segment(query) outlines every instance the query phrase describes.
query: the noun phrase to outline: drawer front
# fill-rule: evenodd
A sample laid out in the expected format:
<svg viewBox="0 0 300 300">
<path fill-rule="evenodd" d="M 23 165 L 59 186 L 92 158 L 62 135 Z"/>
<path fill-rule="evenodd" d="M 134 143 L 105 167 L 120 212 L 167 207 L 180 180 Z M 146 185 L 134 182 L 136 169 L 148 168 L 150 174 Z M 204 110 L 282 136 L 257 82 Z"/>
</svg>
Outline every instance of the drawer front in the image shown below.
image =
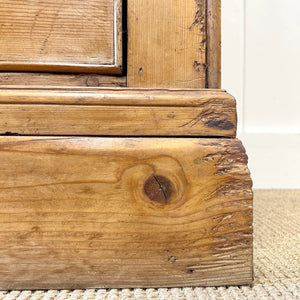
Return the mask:
<svg viewBox="0 0 300 300">
<path fill-rule="evenodd" d="M 60 0 L 42 0 L 38 1 L 32 0 L 1 0 L 0 13 L 1 17 L 0 70 L 17 71 L 92 72 L 114 74 L 119 74 L 121 69 L 122 49 L 121 0 L 93 0 L 89 1 L 73 0 L 68 1 Z"/>
<path fill-rule="evenodd" d="M 252 205 L 251 182 L 246 164 L 247 158 L 240 142 L 235 139 L 161 138 L 118 138 L 0 137 L 0 237 L 1 241 L 0 258 L 0 289 L 35 289 L 64 288 L 180 286 L 245 284 L 252 282 Z"/>
</svg>

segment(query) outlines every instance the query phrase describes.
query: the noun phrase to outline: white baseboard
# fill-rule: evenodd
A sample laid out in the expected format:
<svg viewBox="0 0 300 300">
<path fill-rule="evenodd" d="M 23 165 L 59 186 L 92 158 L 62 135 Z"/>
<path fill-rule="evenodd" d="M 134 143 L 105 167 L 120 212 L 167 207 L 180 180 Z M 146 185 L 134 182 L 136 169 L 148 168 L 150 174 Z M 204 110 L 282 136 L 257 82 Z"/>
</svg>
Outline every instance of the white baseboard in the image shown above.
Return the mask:
<svg viewBox="0 0 300 300">
<path fill-rule="evenodd" d="M 257 189 L 269 189 L 273 188 L 278 189 L 300 189 L 300 134 L 285 134 L 263 133 L 245 133 L 239 135 L 238 138 L 242 140 L 249 158 L 249 169 L 250 169 L 253 181 L 253 187 Z"/>
</svg>

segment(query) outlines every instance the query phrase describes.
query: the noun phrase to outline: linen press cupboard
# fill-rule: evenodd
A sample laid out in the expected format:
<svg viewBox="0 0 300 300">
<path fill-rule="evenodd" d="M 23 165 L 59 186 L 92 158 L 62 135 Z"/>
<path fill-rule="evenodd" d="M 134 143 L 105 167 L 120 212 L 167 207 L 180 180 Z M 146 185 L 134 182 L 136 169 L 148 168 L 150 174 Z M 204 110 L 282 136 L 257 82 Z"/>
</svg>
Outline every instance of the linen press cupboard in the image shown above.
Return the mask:
<svg viewBox="0 0 300 300">
<path fill-rule="evenodd" d="M 252 200 L 251 183 L 245 151 L 240 141 L 235 138 L 237 121 L 234 97 L 220 89 L 220 2 L 216 0 L 91 0 L 2 0 L 0 8 L 0 157 L 1 161 L 0 184 L 0 289 L 62 289 L 109 287 L 165 287 L 211 285 L 231 285 L 252 284 Z"/>
</svg>

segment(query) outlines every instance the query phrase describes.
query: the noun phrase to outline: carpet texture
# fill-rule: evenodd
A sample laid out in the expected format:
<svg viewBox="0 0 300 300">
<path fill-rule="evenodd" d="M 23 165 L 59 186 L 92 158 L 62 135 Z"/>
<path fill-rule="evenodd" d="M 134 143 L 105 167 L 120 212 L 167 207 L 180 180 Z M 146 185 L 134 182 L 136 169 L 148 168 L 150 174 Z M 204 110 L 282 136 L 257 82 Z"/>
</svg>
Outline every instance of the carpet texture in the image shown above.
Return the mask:
<svg viewBox="0 0 300 300">
<path fill-rule="evenodd" d="M 110 299 L 136 299 L 140 300 L 145 299 L 233 299 L 241 300 L 246 299 L 280 299 L 284 300 L 295 299 L 300 299 L 300 190 L 259 190 L 254 192 L 254 273 L 255 279 L 253 287 L 246 287 L 192 288 L 158 289 L 139 289 L 107 290 L 103 289 L 95 290 L 78 290 L 70 291 L 66 290 L 60 291 L 53 290 L 45 291 L 0 291 L 0 300 L 55 299 L 65 300 L 66 299 Z"/>
</svg>

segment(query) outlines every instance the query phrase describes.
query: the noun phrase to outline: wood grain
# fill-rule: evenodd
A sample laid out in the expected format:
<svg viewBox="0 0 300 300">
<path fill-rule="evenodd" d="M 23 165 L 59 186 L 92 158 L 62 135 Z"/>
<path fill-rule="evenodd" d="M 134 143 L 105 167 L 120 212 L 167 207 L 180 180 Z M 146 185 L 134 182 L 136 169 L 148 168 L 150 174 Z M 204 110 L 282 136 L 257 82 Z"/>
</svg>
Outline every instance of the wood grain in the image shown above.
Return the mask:
<svg viewBox="0 0 300 300">
<path fill-rule="evenodd" d="M 41 90 L 8 88 L 0 90 L 0 134 L 43 135 L 74 135 L 147 136 L 221 136 L 234 137 L 236 133 L 236 116 L 235 101 L 233 97 L 222 91 L 179 91 L 131 89 L 88 89 L 84 90 L 66 89 Z"/>
<path fill-rule="evenodd" d="M 252 203 L 251 182 L 247 165 L 247 157 L 240 142 L 236 139 L 144 138 L 114 138 L 0 137 L 0 267 L 0 289 L 63 289 L 109 287 L 149 287 L 231 285 L 251 284 L 252 280 Z"/>
<path fill-rule="evenodd" d="M 224 105 L 224 113 L 226 113 L 226 104 L 235 108 L 236 103 L 234 97 L 222 90 L 200 89 L 190 89 L 186 90 L 180 89 L 154 89 L 132 88 L 85 88 L 73 86 L 69 87 L 56 87 L 58 88 L 36 87 L 1 86 L 0 89 L 0 103 L 5 104 L 65 104 L 88 105 L 105 105 L 150 106 L 170 106 L 191 107 L 204 106 L 209 104 Z"/>
<path fill-rule="evenodd" d="M 37 1 L 31 0 L 6 0 L 1 2 L 0 10 L 1 20 L 0 32 L 1 36 L 0 51 L 0 70 L 10 71 L 89 72 L 94 72 L 110 74 L 121 74 L 120 63 L 122 59 L 122 27 L 121 0 L 91 0 L 87 1 L 75 0 L 66 1 L 60 0 L 41 0 Z"/>
<path fill-rule="evenodd" d="M 221 0 L 207 0 L 207 75 L 206 73 L 207 79 L 207 88 L 221 88 Z"/>
<path fill-rule="evenodd" d="M 205 30 L 206 6 L 206 1 L 202 0 L 166 0 L 168 1 L 156 0 L 149 1 L 141 0 L 128 0 L 128 87 L 168 88 L 172 87 L 179 88 L 204 88 L 206 76 L 206 34 Z"/>
<path fill-rule="evenodd" d="M 31 87 L 37 89 L 40 87 L 46 88 L 61 87 L 126 87 L 126 76 L 108 76 L 96 74 L 61 74 L 49 73 L 13 72 L 0 72 L 0 86 L 11 86 L 17 88 L 21 86 Z"/>
</svg>

